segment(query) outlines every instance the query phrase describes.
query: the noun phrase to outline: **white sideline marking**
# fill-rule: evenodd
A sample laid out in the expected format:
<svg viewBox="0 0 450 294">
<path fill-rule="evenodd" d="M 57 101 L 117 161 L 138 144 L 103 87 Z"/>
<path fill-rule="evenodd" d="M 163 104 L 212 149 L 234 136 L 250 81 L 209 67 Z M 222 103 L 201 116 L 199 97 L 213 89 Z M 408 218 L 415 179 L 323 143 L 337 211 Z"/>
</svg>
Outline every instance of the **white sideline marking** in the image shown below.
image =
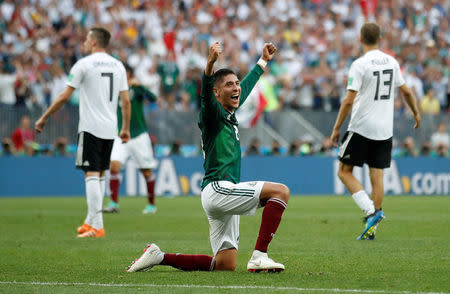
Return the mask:
<svg viewBox="0 0 450 294">
<path fill-rule="evenodd" d="M 138 287 L 161 288 L 202 288 L 209 289 L 207 288 L 220 289 L 261 289 L 268 290 L 266 289 L 281 291 L 279 290 L 294 291 L 312 291 L 333 292 L 340 293 L 338 292 L 365 293 L 385 293 L 408 294 L 420 293 L 421 294 L 450 294 L 445 292 L 421 292 L 401 291 L 379 290 L 348 289 L 343 289 L 335 288 L 331 289 L 321 288 L 309 288 L 287 287 L 264 286 L 236 285 L 192 285 L 186 284 L 182 285 L 172 284 L 125 284 L 103 283 L 93 283 L 71 282 L 41 282 L 37 281 L 33 282 L 7 281 L 0 281 L 0 284 L 16 285 L 27 285 L 50 286 L 86 286 L 109 287 Z"/>
</svg>

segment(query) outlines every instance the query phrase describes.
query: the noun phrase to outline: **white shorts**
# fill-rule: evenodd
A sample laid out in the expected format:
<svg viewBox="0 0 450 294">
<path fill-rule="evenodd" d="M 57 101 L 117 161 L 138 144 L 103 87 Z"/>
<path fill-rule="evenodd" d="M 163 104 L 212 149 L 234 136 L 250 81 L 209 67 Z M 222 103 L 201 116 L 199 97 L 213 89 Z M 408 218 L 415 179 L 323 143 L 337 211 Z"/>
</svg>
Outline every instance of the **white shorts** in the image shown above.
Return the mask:
<svg viewBox="0 0 450 294">
<path fill-rule="evenodd" d="M 208 218 L 210 226 L 210 241 L 214 257 L 221 250 L 233 248 L 238 249 L 239 237 L 239 227 L 240 215 L 253 215 L 260 204 L 259 198 L 264 183 L 263 181 L 247 182 L 242 182 L 237 184 L 227 181 L 216 181 L 208 184 L 201 193 L 202 204 Z"/>
<path fill-rule="evenodd" d="M 113 148 L 111 154 L 111 161 L 119 161 L 123 165 L 127 160 L 131 156 L 134 161 L 139 169 L 153 169 L 157 167 L 158 163 L 156 159 L 154 158 L 152 146 L 148 133 L 143 133 L 138 136 L 129 140 L 127 143 L 123 144 L 120 137 L 116 137 L 114 141 Z"/>
</svg>

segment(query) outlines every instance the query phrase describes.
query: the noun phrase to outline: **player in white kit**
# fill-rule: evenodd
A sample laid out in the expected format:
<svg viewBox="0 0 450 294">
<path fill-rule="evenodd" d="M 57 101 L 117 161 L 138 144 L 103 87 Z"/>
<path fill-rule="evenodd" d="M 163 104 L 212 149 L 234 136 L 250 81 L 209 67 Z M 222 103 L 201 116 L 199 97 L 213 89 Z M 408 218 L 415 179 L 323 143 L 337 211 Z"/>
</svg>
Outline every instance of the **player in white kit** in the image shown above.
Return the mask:
<svg viewBox="0 0 450 294">
<path fill-rule="evenodd" d="M 392 145 L 395 89 L 399 88 L 412 112 L 415 120 L 414 128 L 418 128 L 421 120 L 414 96 L 411 91 L 406 85 L 401 73 L 399 64 L 393 57 L 380 51 L 378 47 L 380 36 L 380 27 L 374 23 L 367 23 L 362 26 L 360 40 L 365 54 L 353 62 L 350 68 L 348 77 L 347 94 L 341 105 L 332 133 L 331 138 L 336 147 L 340 136 L 340 127 L 351 112 L 351 117 L 347 132 L 344 136 L 340 147 L 339 154 L 340 165 L 338 175 L 351 194 L 353 199 L 366 215 L 365 222 L 365 227 L 361 235 L 356 239 L 363 240 L 373 240 L 375 236 L 375 231 L 378 224 L 385 216 L 381 208 L 384 193 L 383 182 L 383 169 L 390 167 Z M 371 200 L 361 184 L 352 174 L 354 166 L 361 166 L 368 163 L 372 190 Z"/>
<path fill-rule="evenodd" d="M 130 137 L 129 125 L 130 117 L 130 103 L 126 73 L 123 64 L 105 52 L 110 38 L 110 33 L 102 28 L 92 28 L 88 33 L 84 45 L 85 52 L 89 55 L 77 61 L 71 69 L 66 87 L 35 124 L 36 131 L 41 132 L 50 116 L 57 111 L 68 101 L 76 88 L 80 89 L 79 121 L 78 130 L 78 145 L 76 159 L 76 167 L 83 170 L 85 174 L 85 179 L 88 213 L 83 225 L 77 228 L 78 237 L 104 237 L 105 233 L 102 215 L 102 204 L 105 188 L 105 171 L 109 168 L 110 156 L 114 139 L 117 133 L 117 108 L 119 95 L 121 100 L 122 110 L 122 128 L 120 134 L 121 142 L 127 142 Z"/>
</svg>

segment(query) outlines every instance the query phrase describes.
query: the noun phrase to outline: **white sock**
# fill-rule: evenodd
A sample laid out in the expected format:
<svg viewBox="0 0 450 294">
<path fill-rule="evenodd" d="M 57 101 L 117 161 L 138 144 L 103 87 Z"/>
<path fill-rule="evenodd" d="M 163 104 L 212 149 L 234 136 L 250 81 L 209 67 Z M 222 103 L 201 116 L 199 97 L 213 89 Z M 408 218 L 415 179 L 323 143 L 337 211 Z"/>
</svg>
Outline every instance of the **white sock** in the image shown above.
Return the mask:
<svg viewBox="0 0 450 294">
<path fill-rule="evenodd" d="M 362 211 L 367 215 L 369 215 L 375 212 L 375 208 L 373 202 L 369 197 L 367 193 L 363 190 L 353 193 L 352 197 L 355 202 Z"/>
<path fill-rule="evenodd" d="M 94 176 L 90 176 L 85 179 L 86 187 L 86 191 L 88 210 L 88 214 L 85 222 L 92 226 L 97 230 L 103 228 L 102 208 L 102 204 L 103 198 L 101 193 L 100 182 L 99 177 Z"/>
<path fill-rule="evenodd" d="M 102 177 L 101 178 L 100 176 L 99 181 L 101 192 L 102 199 L 104 197 L 105 193 L 106 186 L 105 185 L 105 176 Z"/>
</svg>

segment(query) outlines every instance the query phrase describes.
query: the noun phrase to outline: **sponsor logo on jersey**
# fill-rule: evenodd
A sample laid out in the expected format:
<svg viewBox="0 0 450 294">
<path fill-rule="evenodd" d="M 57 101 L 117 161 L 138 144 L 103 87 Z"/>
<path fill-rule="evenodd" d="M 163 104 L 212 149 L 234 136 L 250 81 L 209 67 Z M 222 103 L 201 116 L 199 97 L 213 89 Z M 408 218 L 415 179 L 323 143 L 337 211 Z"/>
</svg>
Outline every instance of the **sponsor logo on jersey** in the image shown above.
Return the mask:
<svg viewBox="0 0 450 294">
<path fill-rule="evenodd" d="M 69 82 L 72 82 L 74 75 L 73 74 L 69 74 L 68 79 Z"/>
<path fill-rule="evenodd" d="M 353 77 L 350 77 L 348 80 L 348 86 L 351 86 L 353 81 Z"/>
</svg>

